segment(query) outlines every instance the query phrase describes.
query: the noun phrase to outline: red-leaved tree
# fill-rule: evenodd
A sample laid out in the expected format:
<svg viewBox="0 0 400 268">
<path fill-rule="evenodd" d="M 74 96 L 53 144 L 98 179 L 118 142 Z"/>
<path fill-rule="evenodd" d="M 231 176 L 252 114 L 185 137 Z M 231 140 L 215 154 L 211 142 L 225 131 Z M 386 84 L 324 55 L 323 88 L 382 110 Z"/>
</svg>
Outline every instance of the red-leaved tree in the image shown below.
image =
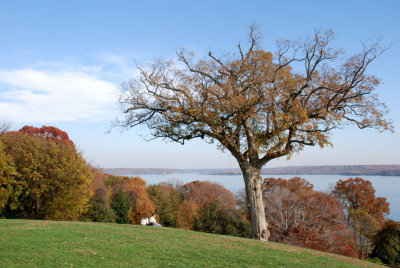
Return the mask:
<svg viewBox="0 0 400 268">
<path fill-rule="evenodd" d="M 345 220 L 343 211 L 343 207 L 340 202 L 328 194 L 319 192 L 313 190 L 313 185 L 301 178 L 293 178 L 289 180 L 281 179 L 268 178 L 264 180 L 264 195 L 267 220 L 270 224 L 271 235 L 270 237 L 271 241 L 301 246 L 323 251 L 326 251 L 349 256 L 355 256 L 351 232 Z"/>
<path fill-rule="evenodd" d="M 70 140 L 68 135 L 66 132 L 59 129 L 53 126 L 42 126 L 41 128 L 37 128 L 32 126 L 25 126 L 22 128 L 17 132 L 22 133 L 24 133 L 33 136 L 38 136 L 52 141 L 58 144 L 67 144 L 73 146 L 74 146 L 74 143 Z"/>
</svg>

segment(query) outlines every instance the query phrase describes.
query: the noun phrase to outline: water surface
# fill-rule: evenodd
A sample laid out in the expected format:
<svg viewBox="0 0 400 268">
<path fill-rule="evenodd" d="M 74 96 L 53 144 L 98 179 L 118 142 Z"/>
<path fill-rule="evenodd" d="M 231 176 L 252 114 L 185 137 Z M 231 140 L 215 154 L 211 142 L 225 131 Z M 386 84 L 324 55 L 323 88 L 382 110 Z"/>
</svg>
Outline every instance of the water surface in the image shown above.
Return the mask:
<svg viewBox="0 0 400 268">
<path fill-rule="evenodd" d="M 163 174 L 159 175 L 153 174 L 132 174 L 128 176 L 138 176 L 145 180 L 148 185 L 153 184 L 157 184 L 161 182 L 174 182 L 178 181 L 184 184 L 195 180 L 204 181 L 208 181 L 220 184 L 234 193 L 240 190 L 244 189 L 244 183 L 241 175 L 207 175 L 195 173 L 175 173 L 171 174 Z M 367 176 L 359 175 L 358 177 L 371 181 L 371 182 L 376 191 L 376 196 L 385 197 L 390 204 L 390 208 L 391 212 L 389 218 L 400 221 L 400 176 Z M 314 189 L 320 191 L 329 192 L 338 180 L 347 180 L 351 176 L 336 175 L 262 175 L 263 178 L 268 177 L 282 178 L 289 179 L 297 176 L 305 179 L 314 185 Z"/>
</svg>

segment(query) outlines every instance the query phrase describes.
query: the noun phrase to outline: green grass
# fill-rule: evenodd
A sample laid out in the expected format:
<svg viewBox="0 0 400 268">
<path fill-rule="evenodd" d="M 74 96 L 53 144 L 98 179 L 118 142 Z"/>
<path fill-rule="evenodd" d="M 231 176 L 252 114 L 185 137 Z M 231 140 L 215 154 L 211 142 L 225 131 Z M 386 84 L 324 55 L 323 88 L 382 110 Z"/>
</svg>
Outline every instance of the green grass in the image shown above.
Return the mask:
<svg viewBox="0 0 400 268">
<path fill-rule="evenodd" d="M 377 267 L 374 264 L 346 257 L 280 244 L 233 237 L 209 234 L 170 228 L 162 228 L 141 226 L 97 223 L 18 220 L 9 220 L 1 219 L 0 224 L 0 267 L 169 267 L 312 267 Z"/>
</svg>

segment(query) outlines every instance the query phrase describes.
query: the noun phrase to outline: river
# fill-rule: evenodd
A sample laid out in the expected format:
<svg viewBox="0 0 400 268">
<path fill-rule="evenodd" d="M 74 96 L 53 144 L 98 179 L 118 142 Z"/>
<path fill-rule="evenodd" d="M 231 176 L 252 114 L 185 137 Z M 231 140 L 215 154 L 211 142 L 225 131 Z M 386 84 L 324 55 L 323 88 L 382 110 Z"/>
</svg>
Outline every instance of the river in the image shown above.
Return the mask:
<svg viewBox="0 0 400 268">
<path fill-rule="evenodd" d="M 220 184 L 234 193 L 244 188 L 244 184 L 242 176 L 238 175 L 207 175 L 195 173 L 174 173 L 172 174 L 132 174 L 127 176 L 138 176 L 145 180 L 148 185 L 153 184 L 157 184 L 161 182 L 170 182 L 174 183 L 178 181 L 184 184 L 195 180 L 215 182 Z M 400 176 L 364 176 L 360 175 L 357 177 L 360 177 L 371 182 L 376 191 L 376 196 L 385 197 L 390 204 L 390 213 L 389 218 L 400 222 Z M 343 180 L 347 179 L 351 176 L 335 175 L 262 175 L 263 178 L 268 177 L 278 177 L 288 179 L 297 176 L 305 179 L 314 185 L 314 189 L 320 191 L 329 192 L 338 180 L 342 179 Z"/>
</svg>

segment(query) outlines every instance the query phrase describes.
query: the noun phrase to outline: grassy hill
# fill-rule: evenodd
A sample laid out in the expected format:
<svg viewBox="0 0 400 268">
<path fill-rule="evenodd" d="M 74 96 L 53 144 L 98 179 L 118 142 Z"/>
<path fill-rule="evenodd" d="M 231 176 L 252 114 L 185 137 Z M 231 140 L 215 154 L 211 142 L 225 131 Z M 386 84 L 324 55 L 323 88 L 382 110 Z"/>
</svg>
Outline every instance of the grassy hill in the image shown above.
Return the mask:
<svg viewBox="0 0 400 268">
<path fill-rule="evenodd" d="M 188 231 L 178 229 L 114 224 L 74 222 L 63 222 L 20 220 L 9 220 L 1 219 L 0 224 L 0 267 L 146 267 L 294 267 L 379 267 L 374 264 L 345 257 L 271 242 L 264 242 L 246 239 Z"/>
</svg>

